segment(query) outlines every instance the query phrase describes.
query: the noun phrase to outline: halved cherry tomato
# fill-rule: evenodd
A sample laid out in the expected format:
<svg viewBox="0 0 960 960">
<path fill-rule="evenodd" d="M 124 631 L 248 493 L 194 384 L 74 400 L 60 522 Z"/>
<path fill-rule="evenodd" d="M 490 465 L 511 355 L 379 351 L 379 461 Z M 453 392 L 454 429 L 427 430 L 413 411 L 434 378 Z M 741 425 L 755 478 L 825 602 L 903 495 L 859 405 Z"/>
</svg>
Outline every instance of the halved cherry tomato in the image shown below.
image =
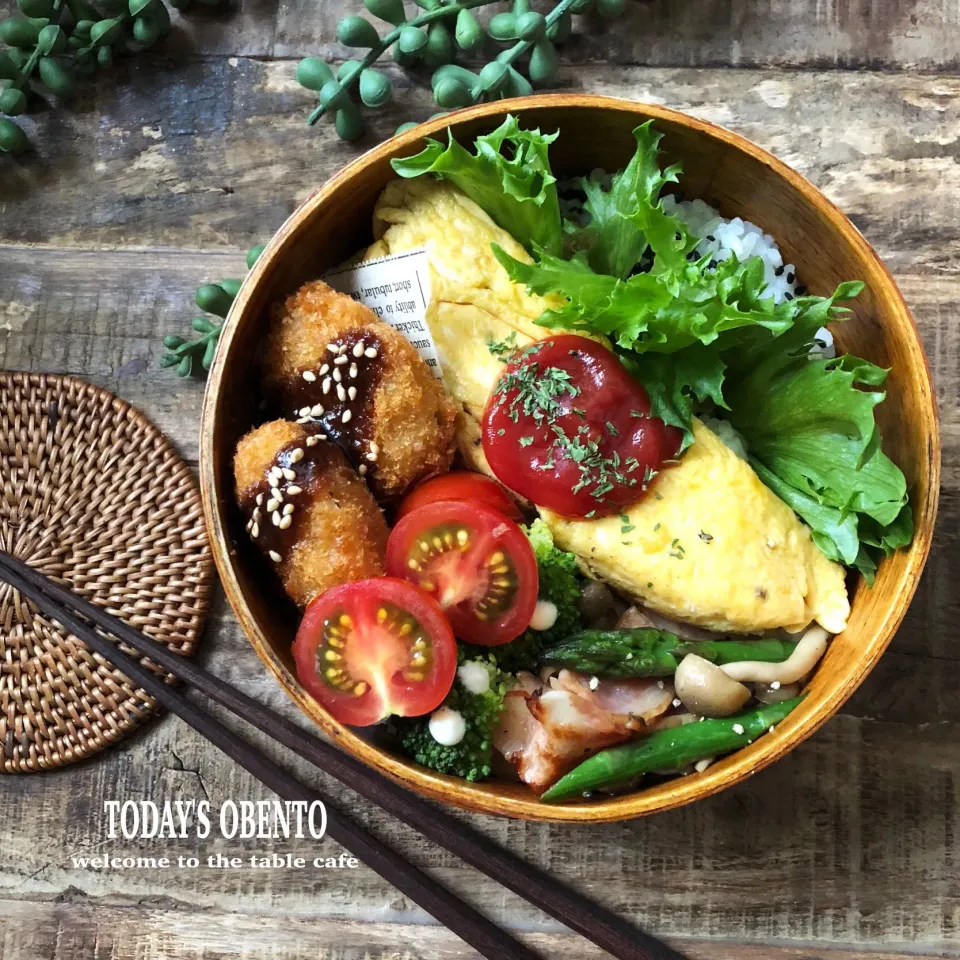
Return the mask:
<svg viewBox="0 0 960 960">
<path fill-rule="evenodd" d="M 664 461 L 673 458 L 679 449 L 681 432 L 650 414 L 650 398 L 641 384 L 633 379 L 614 354 L 596 342 L 574 335 L 559 335 L 518 350 L 503 371 L 487 403 L 483 421 L 483 449 L 492 470 L 502 482 L 522 496 L 567 517 L 607 516 L 642 498 Z"/>
<path fill-rule="evenodd" d="M 307 690 L 340 722 L 357 726 L 371 725 L 391 714 L 410 717 L 429 713 L 439 706 L 451 688 L 456 674 L 457 652 L 453 631 L 435 600 L 405 580 L 383 577 L 347 583 L 329 590 L 312 601 L 306 609 L 293 648 L 298 678 Z"/>
<path fill-rule="evenodd" d="M 396 522 L 415 509 L 430 503 L 445 501 L 459 501 L 484 504 L 513 520 L 521 520 L 523 515 L 516 503 L 498 482 L 481 474 L 460 470 L 432 478 L 418 485 L 401 501 L 396 514 Z"/>
<path fill-rule="evenodd" d="M 394 528 L 388 539 L 386 565 L 389 575 L 406 578 L 437 598 L 458 637 L 469 642 L 491 646 L 509 642 L 521 634 L 529 625 L 538 597 L 538 574 L 536 560 L 528 539 L 518 525 L 487 506 L 454 501 L 427 504 L 405 516 Z"/>
</svg>

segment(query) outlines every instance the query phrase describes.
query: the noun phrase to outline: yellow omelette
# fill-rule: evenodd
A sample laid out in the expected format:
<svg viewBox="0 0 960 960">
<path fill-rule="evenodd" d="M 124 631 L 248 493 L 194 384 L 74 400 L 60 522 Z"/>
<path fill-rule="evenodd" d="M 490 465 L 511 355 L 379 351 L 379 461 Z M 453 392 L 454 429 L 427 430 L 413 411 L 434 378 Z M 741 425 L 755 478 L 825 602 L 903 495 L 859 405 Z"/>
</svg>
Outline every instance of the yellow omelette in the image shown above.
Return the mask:
<svg viewBox="0 0 960 960">
<path fill-rule="evenodd" d="M 794 512 L 762 483 L 750 466 L 698 421 L 694 421 L 694 440 L 677 465 L 665 468 L 646 497 L 625 510 L 628 523 L 619 518 L 570 520 L 540 508 L 558 547 L 575 553 L 585 571 L 661 614 L 717 631 L 755 633 L 781 628 L 798 631 L 814 620 L 833 634 L 845 629 L 849 608 L 842 566 L 826 559 Z M 486 401 L 504 366 L 490 346 L 507 341 L 522 346 L 547 334 L 535 321 L 549 304 L 511 281 L 489 248 L 494 241 L 515 258 L 530 261 L 523 247 L 493 222 L 481 208 L 448 183 L 422 179 L 394 181 L 387 186 L 376 205 L 374 227 L 378 241 L 365 252 L 368 259 L 420 248 L 427 249 L 431 268 L 431 300 L 427 318 L 437 346 L 446 386 L 462 410 L 458 441 L 465 460 L 472 468 L 490 474 L 481 446 L 480 423 Z"/>
</svg>

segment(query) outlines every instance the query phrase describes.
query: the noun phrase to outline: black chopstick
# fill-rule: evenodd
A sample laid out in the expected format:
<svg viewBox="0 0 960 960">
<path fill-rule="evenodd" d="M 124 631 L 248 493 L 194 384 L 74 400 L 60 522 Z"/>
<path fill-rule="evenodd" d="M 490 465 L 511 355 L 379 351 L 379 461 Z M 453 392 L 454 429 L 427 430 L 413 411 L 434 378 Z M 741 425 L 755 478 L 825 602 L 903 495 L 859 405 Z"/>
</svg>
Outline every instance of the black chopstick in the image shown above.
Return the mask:
<svg viewBox="0 0 960 960">
<path fill-rule="evenodd" d="M 251 773 L 284 800 L 312 802 L 319 800 L 330 806 L 320 795 L 305 786 L 237 734 L 209 715 L 152 671 L 120 650 L 116 645 L 76 618 L 46 592 L 47 581 L 32 571 L 29 579 L 20 572 L 24 566 L 6 554 L 0 554 L 0 576 L 73 634 L 110 661 L 123 673 Z M 490 960 L 538 960 L 537 955 L 406 860 L 399 854 L 338 813 L 327 821 L 327 834 Z M 79 599 L 70 594 L 70 604 L 76 606 Z"/>
<path fill-rule="evenodd" d="M 107 640 L 70 616 L 68 611 L 55 609 L 64 605 L 74 609 L 145 656 L 411 826 L 621 960 L 684 960 L 681 954 L 482 837 L 452 817 L 424 803 L 408 791 L 316 737 L 206 671 L 10 556 L 0 551 L 0 576 L 53 614 L 67 628 L 111 660 L 147 690 L 154 691 L 127 669 L 128 665 L 149 677 L 168 694 L 172 688 Z M 182 702 L 239 743 L 246 754 L 254 749 L 179 694 L 177 704 L 168 707 L 176 713 Z M 402 890 L 397 883 L 346 842 L 335 838 Z M 426 904 L 416 901 L 466 940 L 473 942 Z M 187 717 L 183 718 L 220 747 L 220 742 Z M 303 790 L 307 790 L 278 767 L 279 773 Z M 255 770 L 250 771 L 269 786 L 276 788 Z M 497 958 L 514 956 L 500 948 Z M 447 898 L 471 911 L 444 890 Z M 226 751 L 245 766 L 242 758 Z M 366 843 L 376 843 L 364 833 Z"/>
</svg>

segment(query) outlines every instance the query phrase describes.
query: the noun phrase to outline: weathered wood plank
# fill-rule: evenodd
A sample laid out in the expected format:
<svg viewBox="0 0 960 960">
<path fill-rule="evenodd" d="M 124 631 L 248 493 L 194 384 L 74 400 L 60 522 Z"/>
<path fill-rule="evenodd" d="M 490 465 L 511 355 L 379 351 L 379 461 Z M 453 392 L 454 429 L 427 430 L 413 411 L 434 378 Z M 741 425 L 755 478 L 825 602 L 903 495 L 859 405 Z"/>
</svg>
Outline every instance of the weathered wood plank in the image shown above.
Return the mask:
<svg viewBox="0 0 960 960">
<path fill-rule="evenodd" d="M 868 4 L 834 0 L 765 0 L 759 3 L 737 0 L 719 4 L 711 0 L 652 0 L 631 0 L 623 18 L 610 25 L 594 17 L 578 19 L 577 33 L 564 49 L 569 62 L 605 62 L 614 65 L 733 67 L 850 68 L 939 71 L 956 70 L 960 60 L 960 13 L 955 5 L 924 0 L 876 0 Z M 360 0 L 326 0 L 321 4 L 308 0 L 247 0 L 215 13 L 194 10 L 185 16 L 175 14 L 176 31 L 160 50 L 165 55 L 223 55 L 296 59 L 305 55 L 350 56 L 354 53 L 336 42 L 336 25 L 342 14 L 363 12 Z M 11 0 L 4 0 L 0 7 L 13 7 Z"/>
<path fill-rule="evenodd" d="M 373 114 L 373 128 L 364 141 L 353 145 L 339 142 L 326 121 L 311 130 L 302 124 L 310 97 L 295 84 L 290 63 L 218 59 L 129 65 L 129 85 L 103 81 L 75 113 L 57 110 L 30 121 L 39 153 L 8 164 L 0 185 L 1 230 L 6 241 L 86 246 L 168 246 L 235 250 L 261 241 L 326 177 L 411 116 L 422 118 L 435 110 L 424 89 L 403 89 L 402 103 Z M 897 272 L 957 274 L 960 252 L 960 79 L 873 74 L 671 70 L 585 65 L 562 73 L 560 86 L 665 103 L 735 129 L 770 149 L 822 187 L 853 219 Z"/>
<path fill-rule="evenodd" d="M 5 960 L 151 960 L 254 960 L 424 960 L 469 960 L 477 955 L 442 928 L 383 923 L 332 922 L 305 917 L 269 918 L 246 914 L 188 913 L 149 906 L 120 909 L 100 904 L 4 902 L 0 902 L 0 942 Z M 902 952 L 880 947 L 852 952 L 813 944 L 802 946 L 732 944 L 676 938 L 671 943 L 691 960 L 904 960 L 933 953 Z M 572 935 L 529 933 L 520 936 L 528 945 L 552 960 L 597 960 L 608 955 Z"/>
</svg>

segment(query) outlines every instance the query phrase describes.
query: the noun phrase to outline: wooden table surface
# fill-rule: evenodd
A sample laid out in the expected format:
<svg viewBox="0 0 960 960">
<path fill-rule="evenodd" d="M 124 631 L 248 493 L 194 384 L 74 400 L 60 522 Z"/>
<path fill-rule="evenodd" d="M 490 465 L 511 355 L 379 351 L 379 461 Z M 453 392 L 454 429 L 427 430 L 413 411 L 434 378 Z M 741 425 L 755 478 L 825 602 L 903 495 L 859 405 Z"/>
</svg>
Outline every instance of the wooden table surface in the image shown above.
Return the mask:
<svg viewBox="0 0 960 960">
<path fill-rule="evenodd" d="M 960 6 L 940 0 L 659 0 L 630 6 L 626 19 L 579 36 L 567 46 L 558 86 L 666 104 L 730 127 L 773 151 L 816 183 L 849 214 L 893 270 L 917 319 L 933 369 L 942 416 L 944 467 L 938 534 L 915 601 L 888 654 L 841 713 L 809 742 L 750 782 L 686 809 L 620 825 L 557 828 L 466 816 L 478 829 L 668 939 L 695 960 L 887 960 L 909 956 L 960 956 L 960 651 L 957 647 L 960 492 L 960 320 Z M 242 272 L 242 250 L 266 238 L 316 185 L 403 120 L 433 113 L 424 81 L 395 76 L 402 103 L 380 113 L 361 145 L 341 144 L 324 122 L 311 131 L 302 124 L 310 97 L 293 80 L 295 60 L 307 54 L 344 56 L 334 39 L 338 14 L 360 7 L 354 0 L 243 0 L 243 9 L 184 21 L 161 49 L 109 71 L 71 107 L 51 109 L 28 123 L 38 150 L 17 160 L 0 155 L 0 368 L 76 374 L 109 388 L 147 413 L 195 463 L 203 384 L 181 381 L 158 366 L 161 334 L 187 330 L 197 284 Z M 310 841 L 107 840 L 103 800 L 261 799 L 268 793 L 174 718 L 164 717 L 97 759 L 60 772 L 0 779 L 0 955 L 6 960 L 210 960 L 233 957 L 278 960 L 446 960 L 475 955 L 367 870 L 94 871 L 73 868 L 74 855 L 317 854 Z M 552 959 L 600 957 L 557 924 L 434 848 L 423 846 L 367 804 L 343 797 L 354 815 Z M 254 696 L 292 716 L 295 712 L 254 655 L 219 596 L 204 639 L 201 660 Z"/>
</svg>

